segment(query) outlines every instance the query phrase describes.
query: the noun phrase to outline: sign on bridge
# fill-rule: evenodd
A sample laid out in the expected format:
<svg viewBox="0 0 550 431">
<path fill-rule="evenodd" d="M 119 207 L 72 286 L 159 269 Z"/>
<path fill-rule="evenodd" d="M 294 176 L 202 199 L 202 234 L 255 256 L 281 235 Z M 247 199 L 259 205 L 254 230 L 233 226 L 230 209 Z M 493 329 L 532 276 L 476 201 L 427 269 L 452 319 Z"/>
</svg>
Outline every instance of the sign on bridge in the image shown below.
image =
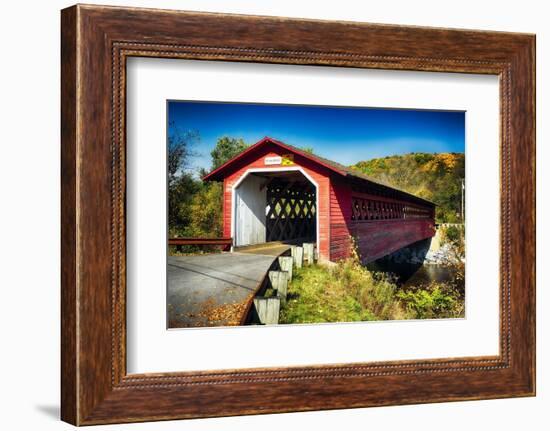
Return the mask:
<svg viewBox="0 0 550 431">
<path fill-rule="evenodd" d="M 292 154 L 284 154 L 281 156 L 269 156 L 264 158 L 264 164 L 267 165 L 276 165 L 289 166 L 294 165 L 294 155 Z"/>
</svg>

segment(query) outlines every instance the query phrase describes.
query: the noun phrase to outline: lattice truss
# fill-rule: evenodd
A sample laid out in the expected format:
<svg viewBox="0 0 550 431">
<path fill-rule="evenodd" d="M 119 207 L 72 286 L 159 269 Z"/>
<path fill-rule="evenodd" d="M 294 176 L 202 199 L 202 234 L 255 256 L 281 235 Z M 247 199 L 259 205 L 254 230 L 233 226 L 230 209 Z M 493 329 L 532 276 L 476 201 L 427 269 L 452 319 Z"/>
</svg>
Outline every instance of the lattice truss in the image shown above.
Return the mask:
<svg viewBox="0 0 550 431">
<path fill-rule="evenodd" d="M 270 183 L 267 187 L 267 200 L 266 215 L 267 241 L 281 241 L 297 239 L 311 239 L 315 237 L 316 225 L 316 193 L 313 185 L 300 182 L 285 182 L 280 181 Z"/>
<path fill-rule="evenodd" d="M 420 207 L 409 203 L 386 201 L 357 197 L 352 197 L 352 221 L 383 220 L 396 219 L 408 219 L 431 218 L 431 212 L 429 209 Z"/>
</svg>

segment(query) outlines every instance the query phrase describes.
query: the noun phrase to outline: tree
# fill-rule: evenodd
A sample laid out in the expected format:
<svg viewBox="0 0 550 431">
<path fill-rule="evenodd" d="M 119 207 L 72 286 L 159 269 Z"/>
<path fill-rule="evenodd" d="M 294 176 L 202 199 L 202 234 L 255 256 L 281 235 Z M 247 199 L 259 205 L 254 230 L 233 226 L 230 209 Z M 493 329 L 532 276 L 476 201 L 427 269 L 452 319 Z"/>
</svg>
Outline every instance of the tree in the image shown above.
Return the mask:
<svg viewBox="0 0 550 431">
<path fill-rule="evenodd" d="M 436 203 L 436 220 L 441 223 L 456 223 L 461 221 L 460 214 L 461 204 L 462 180 L 465 174 L 465 161 L 463 153 L 412 153 L 408 154 L 398 155 L 358 162 L 353 167 L 375 179 Z"/>
<path fill-rule="evenodd" d="M 170 186 L 184 170 L 189 169 L 190 165 L 189 160 L 194 154 L 191 148 L 196 142 L 200 141 L 200 136 L 198 132 L 194 131 L 183 131 L 180 129 L 172 122 L 169 126 L 168 141 L 168 164 L 167 168 L 168 172 L 168 182 Z"/>
<path fill-rule="evenodd" d="M 191 217 L 189 225 L 189 236 L 198 237 L 218 237 L 222 236 L 222 201 L 223 187 L 221 183 L 215 182 L 208 182 L 202 184 L 201 188 L 195 193 L 190 202 L 189 206 Z"/>
<path fill-rule="evenodd" d="M 191 160 L 196 155 L 192 150 L 192 146 L 201 138 L 197 132 L 183 132 L 173 125 L 170 125 L 168 141 L 168 182 L 169 204 L 168 208 L 169 236 L 198 237 L 218 237 L 222 235 L 222 184 L 214 182 L 201 182 L 191 171 Z M 212 153 L 212 170 L 218 167 L 247 148 L 246 143 L 241 139 L 225 137 L 219 139 Z M 185 252 L 194 252 L 198 249 L 193 246 L 185 246 Z M 202 178 L 207 172 L 203 169 L 199 169 L 198 173 Z M 202 252 L 209 248 L 201 248 Z M 180 251 L 184 250 L 180 246 Z"/>
<path fill-rule="evenodd" d="M 168 144 L 168 164 L 167 168 L 168 184 L 168 220 L 170 235 L 185 235 L 185 227 L 189 224 L 191 216 L 190 209 L 190 202 L 194 194 L 199 190 L 200 184 L 193 177 L 189 171 L 190 165 L 190 159 L 194 154 L 191 148 L 200 138 L 198 132 L 190 131 L 184 132 L 172 123 L 169 125 Z"/>
<path fill-rule="evenodd" d="M 212 161 L 212 170 L 217 168 L 240 153 L 245 150 L 248 146 L 242 138 L 237 139 L 228 137 L 223 137 L 218 139 L 215 148 L 211 151 Z"/>
<path fill-rule="evenodd" d="M 193 217 L 192 209 L 190 205 L 194 195 L 200 190 L 200 182 L 196 180 L 188 173 L 184 172 L 176 178 L 168 190 L 168 197 L 169 201 L 168 210 L 168 216 L 169 232 L 170 236 L 188 236 L 188 227 Z"/>
<path fill-rule="evenodd" d="M 314 150 L 313 147 L 309 146 L 302 146 L 304 147 L 299 147 L 299 149 L 305 152 L 310 154 L 314 154 Z"/>
</svg>

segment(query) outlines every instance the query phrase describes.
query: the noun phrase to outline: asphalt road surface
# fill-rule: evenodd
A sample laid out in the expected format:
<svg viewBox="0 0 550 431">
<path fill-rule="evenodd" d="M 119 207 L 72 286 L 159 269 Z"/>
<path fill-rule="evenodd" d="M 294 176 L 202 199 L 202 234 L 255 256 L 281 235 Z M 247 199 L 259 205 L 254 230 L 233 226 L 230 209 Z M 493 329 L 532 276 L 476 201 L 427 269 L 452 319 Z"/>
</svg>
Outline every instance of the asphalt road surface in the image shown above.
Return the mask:
<svg viewBox="0 0 550 431">
<path fill-rule="evenodd" d="M 168 282 L 168 324 L 169 328 L 239 325 L 246 310 L 246 306 L 256 292 L 273 262 L 279 254 L 265 250 L 262 255 L 249 252 L 222 253 L 186 256 L 168 256 L 168 266 L 167 270 Z"/>
</svg>

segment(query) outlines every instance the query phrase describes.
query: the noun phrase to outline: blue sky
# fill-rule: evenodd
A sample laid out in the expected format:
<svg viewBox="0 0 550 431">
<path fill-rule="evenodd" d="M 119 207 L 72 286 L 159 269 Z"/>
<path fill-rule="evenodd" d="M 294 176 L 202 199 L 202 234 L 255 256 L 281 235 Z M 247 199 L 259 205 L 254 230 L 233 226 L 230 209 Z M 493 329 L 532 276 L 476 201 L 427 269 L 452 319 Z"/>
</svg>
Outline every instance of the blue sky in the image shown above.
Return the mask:
<svg viewBox="0 0 550 431">
<path fill-rule="evenodd" d="M 201 102 L 200 102 L 168 101 L 168 121 L 182 131 L 197 130 L 202 139 L 192 148 L 197 155 L 191 163 L 196 168 L 210 169 L 210 153 L 219 137 L 226 136 L 243 139 L 251 145 L 266 136 L 300 147 L 312 147 L 318 155 L 346 165 L 373 158 L 413 152 L 464 152 L 465 134 L 465 113 L 461 112 L 317 106 Z"/>
</svg>

